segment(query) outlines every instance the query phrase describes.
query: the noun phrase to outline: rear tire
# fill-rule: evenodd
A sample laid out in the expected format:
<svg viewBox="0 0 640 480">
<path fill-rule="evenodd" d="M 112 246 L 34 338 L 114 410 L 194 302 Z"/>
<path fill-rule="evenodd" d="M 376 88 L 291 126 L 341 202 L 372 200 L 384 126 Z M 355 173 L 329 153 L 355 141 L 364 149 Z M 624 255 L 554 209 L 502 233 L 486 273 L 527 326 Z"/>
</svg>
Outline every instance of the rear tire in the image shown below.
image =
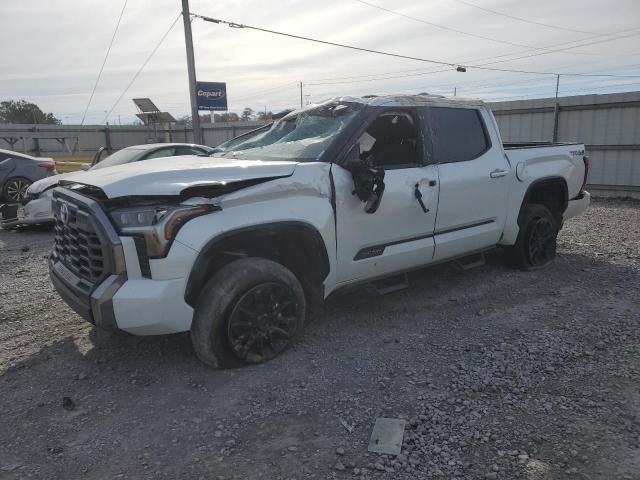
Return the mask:
<svg viewBox="0 0 640 480">
<path fill-rule="evenodd" d="M 6 181 L 3 188 L 3 194 L 5 199 L 9 202 L 17 202 L 21 201 L 24 197 L 28 188 L 32 182 L 26 178 L 20 177 L 14 177 Z"/>
<path fill-rule="evenodd" d="M 559 227 L 554 216 L 545 205 L 538 204 L 531 204 L 525 206 L 521 215 L 520 229 L 515 245 L 506 248 L 506 260 L 509 265 L 526 271 L 544 268 L 552 262 L 556 253 L 556 243 Z"/>
<path fill-rule="evenodd" d="M 218 271 L 204 286 L 197 302 L 191 332 L 192 342 L 197 355 L 205 364 L 215 368 L 234 368 L 249 364 L 263 363 L 277 356 L 290 346 L 303 328 L 306 306 L 304 292 L 300 283 L 292 272 L 280 264 L 264 258 L 250 257 L 231 262 Z"/>
</svg>

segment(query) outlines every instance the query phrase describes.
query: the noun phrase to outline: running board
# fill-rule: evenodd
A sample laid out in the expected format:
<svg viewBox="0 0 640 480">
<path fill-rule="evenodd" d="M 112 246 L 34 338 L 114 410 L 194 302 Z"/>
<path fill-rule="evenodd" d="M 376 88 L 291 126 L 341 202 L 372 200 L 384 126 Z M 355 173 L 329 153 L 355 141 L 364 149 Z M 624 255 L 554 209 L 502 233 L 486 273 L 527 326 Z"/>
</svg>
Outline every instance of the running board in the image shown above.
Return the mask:
<svg viewBox="0 0 640 480">
<path fill-rule="evenodd" d="M 484 252 L 478 252 L 478 253 L 463 257 L 458 260 L 454 261 L 454 264 L 458 266 L 462 270 L 468 270 L 485 265 L 486 262 Z"/>
<path fill-rule="evenodd" d="M 381 296 L 405 289 L 409 287 L 409 281 L 407 272 L 399 275 L 396 275 L 375 281 L 370 283 L 370 285 L 375 292 L 376 293 Z"/>
</svg>

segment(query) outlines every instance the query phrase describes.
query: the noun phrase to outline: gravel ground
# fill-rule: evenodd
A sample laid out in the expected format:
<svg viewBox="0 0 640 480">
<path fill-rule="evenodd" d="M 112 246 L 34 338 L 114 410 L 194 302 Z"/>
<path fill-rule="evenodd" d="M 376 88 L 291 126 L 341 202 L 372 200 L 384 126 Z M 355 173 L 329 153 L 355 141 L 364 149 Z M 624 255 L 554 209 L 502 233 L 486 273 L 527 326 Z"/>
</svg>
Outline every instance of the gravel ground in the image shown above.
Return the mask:
<svg viewBox="0 0 640 480">
<path fill-rule="evenodd" d="M 187 334 L 145 338 L 115 336 L 90 328 L 58 298 L 49 282 L 44 258 L 51 244 L 50 231 L 0 232 L 0 478 L 73 478 L 296 479 L 311 478 L 640 479 L 640 202 L 610 200 L 595 202 L 585 215 L 568 222 L 559 237 L 559 257 L 549 269 L 527 273 L 504 268 L 499 252 L 489 255 L 487 265 L 466 271 L 448 264 L 413 274 L 411 288 L 381 298 L 363 289 L 330 300 L 325 317 L 312 322 L 296 347 L 266 365 L 227 371 L 205 369 L 194 357 Z M 402 453 L 394 458 L 366 452 L 376 417 L 407 419 Z"/>
</svg>

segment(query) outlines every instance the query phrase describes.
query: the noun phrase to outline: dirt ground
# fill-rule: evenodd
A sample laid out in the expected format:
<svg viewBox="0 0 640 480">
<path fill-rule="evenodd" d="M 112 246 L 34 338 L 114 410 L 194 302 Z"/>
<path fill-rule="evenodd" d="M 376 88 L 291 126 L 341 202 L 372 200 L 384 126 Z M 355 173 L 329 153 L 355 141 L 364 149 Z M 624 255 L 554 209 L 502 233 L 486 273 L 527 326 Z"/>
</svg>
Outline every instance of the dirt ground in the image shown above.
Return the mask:
<svg viewBox="0 0 640 480">
<path fill-rule="evenodd" d="M 49 282 L 45 258 L 53 240 L 50 231 L 0 232 L 0 478 L 7 479 L 149 479 L 457 478 L 462 479 L 640 479 L 640 202 L 610 200 L 594 202 L 586 214 L 567 223 L 560 235 L 557 261 L 545 270 L 525 273 L 503 267 L 499 251 L 488 256 L 486 265 L 466 271 L 449 264 L 414 273 L 408 290 L 380 297 L 364 288 L 330 300 L 325 317 L 309 324 L 299 344 L 279 358 L 265 365 L 226 371 L 209 370 L 195 359 L 187 334 L 144 338 L 115 336 L 93 329 L 59 299 Z M 402 453 L 395 458 L 366 452 L 372 427 L 378 417 L 407 419 Z"/>
</svg>

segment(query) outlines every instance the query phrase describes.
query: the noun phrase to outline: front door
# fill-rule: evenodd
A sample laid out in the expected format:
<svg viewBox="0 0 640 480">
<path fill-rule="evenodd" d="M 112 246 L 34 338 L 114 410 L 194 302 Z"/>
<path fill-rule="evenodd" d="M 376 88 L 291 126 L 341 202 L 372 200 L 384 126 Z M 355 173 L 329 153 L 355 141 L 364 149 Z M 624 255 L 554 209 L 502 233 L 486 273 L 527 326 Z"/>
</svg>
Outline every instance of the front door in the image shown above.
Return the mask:
<svg viewBox="0 0 640 480">
<path fill-rule="evenodd" d="M 344 284 L 386 275 L 402 271 L 431 262 L 434 250 L 434 233 L 439 187 L 437 167 L 433 165 L 426 165 L 421 133 L 421 123 L 413 108 L 385 109 L 370 122 L 358 140 L 362 158 L 367 158 L 368 164 L 383 169 L 385 189 L 380 203 L 375 213 L 367 213 L 363 202 L 354 193 L 354 183 L 351 171 L 335 164 L 331 166 L 336 195 L 338 259 L 338 282 Z"/>
</svg>

